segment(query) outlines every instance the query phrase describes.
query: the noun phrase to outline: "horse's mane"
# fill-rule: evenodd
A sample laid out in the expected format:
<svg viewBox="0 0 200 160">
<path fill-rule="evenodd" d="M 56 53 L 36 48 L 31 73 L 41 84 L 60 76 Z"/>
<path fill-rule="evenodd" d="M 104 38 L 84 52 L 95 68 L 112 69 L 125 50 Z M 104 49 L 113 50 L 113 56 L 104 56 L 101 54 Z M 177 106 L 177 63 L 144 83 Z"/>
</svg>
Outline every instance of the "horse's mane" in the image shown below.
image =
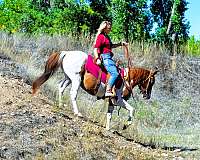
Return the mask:
<svg viewBox="0 0 200 160">
<path fill-rule="evenodd" d="M 134 68 L 130 68 L 129 73 L 130 71 L 130 79 L 131 79 L 136 83 L 139 81 L 144 80 L 149 77 L 150 71 L 150 70 L 139 67 L 132 67 Z"/>
</svg>

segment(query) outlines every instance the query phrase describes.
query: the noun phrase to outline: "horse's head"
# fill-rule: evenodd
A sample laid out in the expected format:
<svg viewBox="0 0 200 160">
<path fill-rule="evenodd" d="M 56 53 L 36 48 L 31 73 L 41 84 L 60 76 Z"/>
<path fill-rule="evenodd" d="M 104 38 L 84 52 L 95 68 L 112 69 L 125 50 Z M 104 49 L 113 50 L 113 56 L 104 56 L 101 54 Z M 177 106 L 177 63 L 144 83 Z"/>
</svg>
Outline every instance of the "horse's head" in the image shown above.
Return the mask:
<svg viewBox="0 0 200 160">
<path fill-rule="evenodd" d="M 155 74 L 159 71 L 157 70 L 155 71 L 149 71 L 149 72 L 145 78 L 145 80 L 144 78 L 141 82 L 140 81 L 138 85 L 140 90 L 143 95 L 143 98 L 148 99 L 152 98 L 151 97 L 151 94 L 152 88 L 155 82 Z"/>
</svg>

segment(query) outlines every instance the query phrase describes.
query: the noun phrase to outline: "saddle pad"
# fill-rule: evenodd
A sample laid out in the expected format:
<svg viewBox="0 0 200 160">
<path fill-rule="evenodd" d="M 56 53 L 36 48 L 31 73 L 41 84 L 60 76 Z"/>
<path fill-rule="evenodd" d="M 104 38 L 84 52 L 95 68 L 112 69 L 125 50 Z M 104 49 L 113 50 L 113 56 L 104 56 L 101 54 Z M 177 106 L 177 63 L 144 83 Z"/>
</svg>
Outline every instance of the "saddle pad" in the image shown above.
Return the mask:
<svg viewBox="0 0 200 160">
<path fill-rule="evenodd" d="M 94 64 L 93 60 L 93 56 L 92 55 L 88 55 L 88 58 L 85 65 L 85 69 L 97 78 L 98 78 L 99 72 L 101 69 L 98 65 Z M 102 81 L 105 85 L 106 81 L 106 73 L 104 72 L 102 72 L 101 79 L 101 83 Z"/>
</svg>

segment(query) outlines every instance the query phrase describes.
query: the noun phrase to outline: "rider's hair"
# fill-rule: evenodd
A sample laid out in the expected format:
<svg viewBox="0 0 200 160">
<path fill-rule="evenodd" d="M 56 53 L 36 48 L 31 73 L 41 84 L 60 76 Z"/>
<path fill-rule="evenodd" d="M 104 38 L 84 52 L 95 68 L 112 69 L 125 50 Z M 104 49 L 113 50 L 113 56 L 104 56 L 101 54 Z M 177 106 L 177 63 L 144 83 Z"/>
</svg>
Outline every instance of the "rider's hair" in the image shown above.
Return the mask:
<svg viewBox="0 0 200 160">
<path fill-rule="evenodd" d="M 97 28 L 97 33 L 95 38 L 94 45 L 95 45 L 98 35 L 102 33 L 106 27 L 107 25 L 111 25 L 111 22 L 107 21 L 103 21 L 100 25 L 98 29 Z"/>
</svg>

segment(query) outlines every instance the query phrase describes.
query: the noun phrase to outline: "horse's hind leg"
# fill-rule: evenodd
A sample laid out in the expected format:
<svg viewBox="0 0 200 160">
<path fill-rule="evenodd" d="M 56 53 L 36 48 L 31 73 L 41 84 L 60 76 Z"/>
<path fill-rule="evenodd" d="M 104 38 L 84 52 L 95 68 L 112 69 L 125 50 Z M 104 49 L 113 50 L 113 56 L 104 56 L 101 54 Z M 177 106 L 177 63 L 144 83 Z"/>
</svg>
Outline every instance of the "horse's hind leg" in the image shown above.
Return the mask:
<svg viewBox="0 0 200 160">
<path fill-rule="evenodd" d="M 106 124 L 106 130 L 109 130 L 110 128 L 110 124 L 112 116 L 113 111 L 114 109 L 114 105 L 112 103 L 110 99 L 109 100 L 108 109 L 107 113 Z"/>
<path fill-rule="evenodd" d="M 65 75 L 65 78 L 59 82 L 59 96 L 58 94 L 59 98 L 59 107 L 63 106 L 62 105 L 62 97 L 65 89 L 71 82 L 71 81 L 67 75 Z"/>
<path fill-rule="evenodd" d="M 77 94 L 80 86 L 81 80 L 81 78 L 79 74 L 76 74 L 70 77 L 70 78 L 72 82 L 72 86 L 70 92 L 71 99 L 74 113 L 75 115 L 82 116 L 80 112 L 79 113 L 76 100 L 77 98 Z"/>
</svg>

